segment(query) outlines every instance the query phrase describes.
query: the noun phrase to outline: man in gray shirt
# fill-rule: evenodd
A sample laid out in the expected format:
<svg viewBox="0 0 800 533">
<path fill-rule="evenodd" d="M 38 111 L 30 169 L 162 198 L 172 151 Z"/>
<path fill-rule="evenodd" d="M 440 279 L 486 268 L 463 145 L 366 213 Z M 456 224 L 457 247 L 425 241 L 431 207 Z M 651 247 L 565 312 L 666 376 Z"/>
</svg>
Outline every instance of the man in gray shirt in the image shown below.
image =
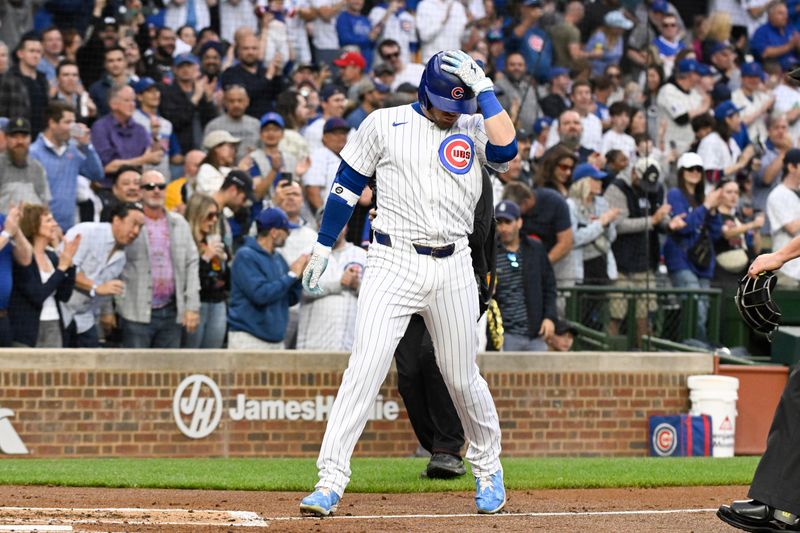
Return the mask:
<svg viewBox="0 0 800 533">
<path fill-rule="evenodd" d="M 0 207 L 21 202 L 44 205 L 48 205 L 52 197 L 44 168 L 39 162 L 29 156 L 29 151 L 31 140 L 31 126 L 28 120 L 23 118 L 14 118 L 8 122 L 5 131 L 7 138 L 7 150 L 0 155 Z"/>
<path fill-rule="evenodd" d="M 245 114 L 250 102 L 247 92 L 242 86 L 234 85 L 225 89 L 223 101 L 225 113 L 210 121 L 204 129 L 204 136 L 215 130 L 222 130 L 227 131 L 240 140 L 237 151 L 237 160 L 259 146 L 260 124 L 258 119 Z"/>
</svg>

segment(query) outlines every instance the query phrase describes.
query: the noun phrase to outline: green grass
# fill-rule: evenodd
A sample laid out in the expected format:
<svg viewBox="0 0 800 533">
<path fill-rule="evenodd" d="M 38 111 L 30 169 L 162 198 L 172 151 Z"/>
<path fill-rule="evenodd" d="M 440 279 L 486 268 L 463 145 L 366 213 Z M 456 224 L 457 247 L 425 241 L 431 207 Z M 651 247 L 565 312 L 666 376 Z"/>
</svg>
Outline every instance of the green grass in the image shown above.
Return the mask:
<svg viewBox="0 0 800 533">
<path fill-rule="evenodd" d="M 312 488 L 317 478 L 314 460 L 308 459 L 0 459 L 0 484 L 108 487 L 306 491 Z M 758 457 L 739 457 L 730 459 L 695 458 L 508 458 L 503 460 L 507 488 L 526 489 L 741 485 L 749 484 L 757 464 Z M 353 492 L 391 492 L 395 493 L 473 490 L 474 483 L 470 475 L 449 481 L 420 479 L 419 474 L 426 465 L 426 459 L 354 459 L 352 463 L 352 481 L 347 490 Z"/>
</svg>

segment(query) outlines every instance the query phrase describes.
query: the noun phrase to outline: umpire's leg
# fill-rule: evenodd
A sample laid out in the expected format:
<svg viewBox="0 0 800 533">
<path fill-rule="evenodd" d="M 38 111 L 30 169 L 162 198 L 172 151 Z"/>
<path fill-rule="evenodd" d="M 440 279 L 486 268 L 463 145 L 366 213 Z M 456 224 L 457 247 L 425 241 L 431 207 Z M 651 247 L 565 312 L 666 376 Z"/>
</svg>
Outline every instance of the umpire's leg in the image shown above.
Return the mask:
<svg viewBox="0 0 800 533">
<path fill-rule="evenodd" d="M 796 368 L 791 374 L 782 395 L 774 416 L 767 443 L 767 448 L 757 468 L 749 493 L 749 497 L 778 509 L 800 515 L 800 441 L 800 372 Z"/>
<path fill-rule="evenodd" d="M 460 457 L 460 451 L 464 443 L 463 429 L 448 391 L 436 362 L 432 341 L 421 316 L 413 315 L 406 331 L 396 350 L 395 355 L 398 377 L 398 388 L 404 402 L 411 424 L 422 447 L 431 453 L 444 453 Z"/>
</svg>

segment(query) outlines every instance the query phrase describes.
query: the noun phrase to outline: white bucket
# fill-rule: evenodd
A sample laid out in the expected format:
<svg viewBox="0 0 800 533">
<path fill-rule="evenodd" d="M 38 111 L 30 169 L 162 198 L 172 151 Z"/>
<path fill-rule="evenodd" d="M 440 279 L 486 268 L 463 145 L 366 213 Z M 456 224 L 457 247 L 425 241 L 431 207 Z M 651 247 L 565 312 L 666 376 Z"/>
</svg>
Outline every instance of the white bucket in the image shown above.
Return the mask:
<svg viewBox="0 0 800 533">
<path fill-rule="evenodd" d="M 711 416 L 713 432 L 713 457 L 734 457 L 735 423 L 737 414 L 736 405 L 738 394 L 739 380 L 733 377 L 714 375 L 698 375 L 688 377 L 687 384 L 690 390 L 691 409 L 690 414 L 695 415 L 706 414 Z"/>
</svg>

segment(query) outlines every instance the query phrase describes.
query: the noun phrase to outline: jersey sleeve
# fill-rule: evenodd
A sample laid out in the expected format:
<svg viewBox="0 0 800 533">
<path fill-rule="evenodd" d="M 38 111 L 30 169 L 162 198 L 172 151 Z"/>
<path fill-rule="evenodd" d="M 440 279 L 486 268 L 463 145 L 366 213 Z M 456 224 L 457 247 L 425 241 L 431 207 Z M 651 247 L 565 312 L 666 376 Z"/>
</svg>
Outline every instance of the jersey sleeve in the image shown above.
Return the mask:
<svg viewBox="0 0 800 533">
<path fill-rule="evenodd" d="M 508 171 L 508 162 L 500 163 L 489 161 L 486 155 L 486 149 L 488 142 L 488 136 L 485 130 L 484 121 L 483 117 L 475 114 L 472 118 L 473 121 L 469 129 L 473 131 L 472 137 L 474 141 L 476 151 L 478 158 L 478 162 L 483 166 L 488 166 L 500 173 Z"/>
<path fill-rule="evenodd" d="M 383 140 L 380 129 L 380 112 L 371 112 L 364 120 L 356 132 L 350 136 L 344 148 L 340 154 L 341 158 L 354 170 L 363 176 L 370 176 L 374 174 L 381 155 L 384 151 L 383 146 Z"/>
</svg>

